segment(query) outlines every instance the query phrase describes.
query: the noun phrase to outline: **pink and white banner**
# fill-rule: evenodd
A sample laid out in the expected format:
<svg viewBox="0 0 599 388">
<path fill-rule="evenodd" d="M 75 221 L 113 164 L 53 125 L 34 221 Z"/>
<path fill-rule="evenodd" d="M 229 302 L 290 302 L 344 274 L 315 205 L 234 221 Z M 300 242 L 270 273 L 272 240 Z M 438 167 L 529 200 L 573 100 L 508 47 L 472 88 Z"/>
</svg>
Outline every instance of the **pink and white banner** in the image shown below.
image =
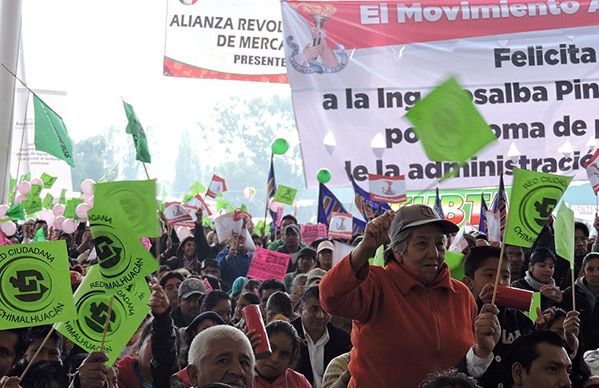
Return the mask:
<svg viewBox="0 0 599 388">
<path fill-rule="evenodd" d="M 300 137 L 307 186 L 316 187 L 316 170 L 325 167 L 332 171 L 331 186 L 349 185 L 348 173 L 359 183 L 366 181 L 369 173 L 392 176 L 405 175 L 407 190 L 422 190 L 450 170 L 449 164 L 429 161 L 404 115 L 419 99 L 450 76 L 456 76 L 499 140 L 483 150 L 460 170 L 460 177 L 443 182 L 443 188 L 468 188 L 496 186 L 501 172 L 509 184 L 514 167 L 574 176 L 578 180 L 587 179 L 582 164 L 591 157 L 599 137 L 599 69 L 597 65 L 599 1 L 443 0 L 369 2 L 353 1 L 290 1 L 282 1 L 282 9 L 287 67 L 297 125 Z"/>
</svg>

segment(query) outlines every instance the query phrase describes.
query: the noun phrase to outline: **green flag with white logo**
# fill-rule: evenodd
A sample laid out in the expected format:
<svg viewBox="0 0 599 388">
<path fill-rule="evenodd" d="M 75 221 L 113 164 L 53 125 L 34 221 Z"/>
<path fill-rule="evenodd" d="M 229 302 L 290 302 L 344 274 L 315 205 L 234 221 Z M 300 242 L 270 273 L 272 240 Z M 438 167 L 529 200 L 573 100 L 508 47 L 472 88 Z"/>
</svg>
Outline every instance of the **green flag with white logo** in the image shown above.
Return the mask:
<svg viewBox="0 0 599 388">
<path fill-rule="evenodd" d="M 71 167 L 75 167 L 73 156 L 72 142 L 68 134 L 62 118 L 38 97 L 34 93 L 33 97 L 34 101 L 35 121 L 35 146 L 36 150 L 45 152 L 67 162 Z"/>
<path fill-rule="evenodd" d="M 56 241 L 4 246 L 0 246 L 0 330 L 45 325 L 65 320 L 74 315 L 75 309 L 70 284 L 69 260 L 65 242 L 61 239 Z"/>
<path fill-rule="evenodd" d="M 56 181 L 58 177 L 54 177 L 44 172 L 41 176 L 40 179 L 42 180 L 44 188 L 48 189 L 51 188 Z"/>
<path fill-rule="evenodd" d="M 68 318 L 55 325 L 55 329 L 68 339 L 83 349 L 87 352 L 100 351 L 103 333 L 107 319 L 109 319 L 104 349 L 109 358 L 106 364 L 111 367 L 139 327 L 150 310 L 148 304 L 151 292 L 147 284 L 143 278 L 124 289 L 120 289 L 114 294 L 108 293 L 103 285 L 102 276 L 97 265 L 93 265 L 74 295 L 76 310 Z M 112 296 L 112 304 L 109 302 Z M 109 316 L 109 305 L 111 309 Z"/>
<path fill-rule="evenodd" d="M 510 198 L 510 209 L 507 219 L 504 235 L 504 243 L 527 248 L 531 247 L 559 202 L 571 181 L 572 177 L 563 176 L 520 169 L 514 169 L 514 178 Z"/>
<path fill-rule="evenodd" d="M 91 231 L 98 260 L 98 266 L 107 292 L 113 293 L 132 284 L 157 270 L 158 266 L 157 261 L 147 250 L 133 231 L 130 223 L 124 213 L 123 209 L 105 202 L 96 202 L 93 208 L 88 211 L 88 219 L 90 223 Z"/>
<path fill-rule="evenodd" d="M 289 205 L 293 205 L 294 200 L 297 193 L 297 189 L 296 189 L 282 185 L 278 185 L 274 198 L 274 201 L 284 204 Z"/>
</svg>

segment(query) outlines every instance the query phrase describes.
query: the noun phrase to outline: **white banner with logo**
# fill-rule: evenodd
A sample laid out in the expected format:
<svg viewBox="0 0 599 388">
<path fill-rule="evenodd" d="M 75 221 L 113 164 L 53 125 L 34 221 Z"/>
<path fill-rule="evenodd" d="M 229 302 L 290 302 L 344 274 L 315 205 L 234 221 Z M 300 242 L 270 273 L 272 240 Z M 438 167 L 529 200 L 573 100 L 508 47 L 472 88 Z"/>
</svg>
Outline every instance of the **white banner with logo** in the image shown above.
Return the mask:
<svg viewBox="0 0 599 388">
<path fill-rule="evenodd" d="M 223 0 L 168 0 L 164 62 L 164 75 L 182 77 L 210 78 L 267 82 L 287 82 L 283 44 L 281 16 L 279 1 L 273 0 L 247 0 L 243 1 Z"/>
<path fill-rule="evenodd" d="M 419 2 L 318 2 L 284 1 L 282 5 L 287 64 L 296 120 L 300 137 L 307 187 L 316 187 L 316 170 L 325 167 L 333 171 L 331 185 L 349 185 L 348 174 L 364 187 L 369 173 L 388 176 L 405 175 L 407 190 L 422 190 L 449 171 L 450 164 L 429 162 L 404 114 L 426 93 L 452 75 L 457 78 L 492 129 L 499 141 L 486 148 L 461 169 L 460 177 L 443 182 L 442 188 L 465 188 L 497 186 L 501 172 L 506 175 L 506 184 L 510 185 L 512 169 L 516 167 L 574 176 L 578 180 L 587 179 L 582 164 L 592 156 L 599 133 L 599 68 L 597 61 L 599 46 L 599 1 L 538 1 L 521 4 L 499 0 L 439 1 L 426 0 Z M 439 136 L 444 136 L 443 128 L 439 128 Z"/>
</svg>

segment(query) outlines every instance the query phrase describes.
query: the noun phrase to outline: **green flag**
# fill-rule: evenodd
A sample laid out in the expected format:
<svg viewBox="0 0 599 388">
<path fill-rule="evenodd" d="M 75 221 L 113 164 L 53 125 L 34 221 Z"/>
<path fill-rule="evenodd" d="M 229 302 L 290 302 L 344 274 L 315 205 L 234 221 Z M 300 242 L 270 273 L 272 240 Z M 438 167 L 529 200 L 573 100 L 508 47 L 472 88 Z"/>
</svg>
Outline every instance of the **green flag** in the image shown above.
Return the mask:
<svg viewBox="0 0 599 388">
<path fill-rule="evenodd" d="M 30 181 L 31 179 L 31 175 L 30 173 L 26 173 L 24 174 L 20 177 L 19 182 Z"/>
<path fill-rule="evenodd" d="M 414 130 L 422 145 L 428 158 L 433 161 L 452 161 L 461 164 L 467 161 L 486 145 L 496 140 L 495 135 L 478 111 L 467 94 L 460 86 L 454 78 L 450 78 L 431 92 L 412 107 L 405 117 L 414 125 Z"/>
<path fill-rule="evenodd" d="M 151 163 L 151 156 L 148 148 L 147 139 L 144 131 L 136 115 L 132 106 L 124 101 L 123 103 L 126 114 L 128 120 L 128 124 L 126 129 L 126 133 L 131 134 L 133 138 L 136 151 L 136 160 L 146 163 Z"/>
<path fill-rule="evenodd" d="M 16 193 L 15 194 L 15 189 L 17 182 L 17 180 L 16 179 L 11 177 L 9 183 L 9 194 L 8 203 L 13 203 Z"/>
<path fill-rule="evenodd" d="M 33 242 L 44 242 L 46 241 L 45 232 L 43 227 L 39 227 L 36 232 L 34 238 Z"/>
<path fill-rule="evenodd" d="M 383 245 L 380 245 L 375 252 L 375 256 L 369 259 L 369 264 L 377 266 L 384 267 L 384 250 L 385 250 Z"/>
<path fill-rule="evenodd" d="M 99 271 L 99 266 L 93 265 L 90 269 L 83 282 L 77 289 L 73 297 L 77 308 L 70 317 L 55 325 L 55 329 L 68 339 L 79 346 L 87 352 L 100 351 L 105 322 L 107 321 L 111 295 L 113 299 L 110 317 L 105 343 L 105 351 L 108 356 L 107 366 L 111 367 L 136 331 L 150 310 L 147 304 L 150 296 L 150 289 L 143 278 L 125 289 L 121 289 L 113 295 L 107 293 L 103 286 L 102 277 Z"/>
<path fill-rule="evenodd" d="M 51 188 L 56 181 L 58 177 L 54 177 L 44 172 L 41 176 L 40 179 L 42 180 L 44 187 L 44 188 L 48 189 Z"/>
<path fill-rule="evenodd" d="M 75 307 L 70 286 L 70 279 L 68 255 L 65 242 L 60 240 L 49 242 L 18 245 L 0 246 L 0 328 L 5 329 L 46 325 L 68 319 L 75 313 Z"/>
<path fill-rule="evenodd" d="M 465 275 L 464 262 L 464 256 L 461 252 L 456 252 L 446 251 L 445 256 L 445 261 L 449 267 L 452 278 L 457 280 L 462 281 Z"/>
<path fill-rule="evenodd" d="M 554 225 L 554 234 L 556 251 L 559 256 L 569 261 L 571 270 L 574 270 L 574 247 L 575 245 L 574 212 L 563 203 L 562 203 L 558 210 Z"/>
<path fill-rule="evenodd" d="M 266 237 L 270 231 L 270 226 L 269 224 L 265 224 L 264 220 L 259 220 L 254 229 L 256 233 L 260 235 L 262 233 L 262 229 L 265 228 L 264 234 Z"/>
<path fill-rule="evenodd" d="M 14 205 L 6 212 L 6 216 L 7 216 L 12 220 L 24 220 L 25 218 L 25 212 L 22 205 L 20 204 L 16 204 L 18 205 Z"/>
<path fill-rule="evenodd" d="M 96 202 L 88 214 L 94 244 L 98 258 L 100 272 L 103 277 L 104 287 L 109 294 L 132 284 L 150 274 L 158 269 L 157 260 L 147 251 L 134 231 L 122 208 L 109 202 Z"/>
<path fill-rule="evenodd" d="M 515 168 L 512 189 L 510 196 L 510 207 L 504 233 L 504 243 L 527 248 L 531 247 L 566 190 L 572 178 L 558 175 L 538 172 Z"/>
<path fill-rule="evenodd" d="M 42 201 L 40 197 L 39 196 L 35 196 L 35 197 L 29 195 L 29 192 L 26 198 L 22 203 L 22 206 L 27 215 L 31 215 L 43 209 L 42 205 Z"/>
<path fill-rule="evenodd" d="M 51 209 L 53 206 L 54 197 L 49 193 L 46 193 L 46 194 L 43 200 L 42 201 L 42 207 L 47 209 Z"/>
<path fill-rule="evenodd" d="M 541 308 L 541 293 L 539 292 L 534 292 L 533 295 L 531 307 L 529 311 L 527 312 L 523 312 L 535 323 L 538 317 L 537 308 Z"/>
<path fill-rule="evenodd" d="M 206 188 L 198 181 L 195 181 L 192 185 L 189 190 L 189 195 L 190 193 L 192 197 L 198 194 L 202 194 L 206 192 Z"/>
<path fill-rule="evenodd" d="M 157 213 L 156 190 L 156 184 L 155 180 L 144 180 L 142 181 L 122 181 L 101 183 L 97 183 L 94 187 L 94 204 L 113 206 L 116 204 L 120 204 L 129 220 L 137 236 L 156 237 L 160 235 Z"/>
<path fill-rule="evenodd" d="M 66 195 L 67 189 L 61 189 L 61 193 L 59 199 L 59 203 L 61 204 L 66 205 Z"/>
<path fill-rule="evenodd" d="M 41 185 L 33 184 L 31 186 L 31 190 L 27 193 L 32 197 L 37 197 L 41 194 L 42 188 L 42 186 Z"/>
<path fill-rule="evenodd" d="M 76 167 L 73 158 L 72 144 L 63 121 L 61 117 L 53 111 L 53 110 L 34 94 L 35 128 L 35 146 L 36 150 L 45 152 L 67 162 L 72 167 Z"/>
<path fill-rule="evenodd" d="M 282 185 L 278 185 L 274 198 L 274 201 L 284 204 L 289 205 L 293 205 L 294 200 L 297 193 L 297 189 L 296 189 Z"/>
<path fill-rule="evenodd" d="M 76 207 L 80 204 L 85 202 L 82 199 L 78 198 L 72 198 L 67 201 L 65 208 L 64 217 L 67 218 L 75 219 L 76 217 Z"/>
</svg>

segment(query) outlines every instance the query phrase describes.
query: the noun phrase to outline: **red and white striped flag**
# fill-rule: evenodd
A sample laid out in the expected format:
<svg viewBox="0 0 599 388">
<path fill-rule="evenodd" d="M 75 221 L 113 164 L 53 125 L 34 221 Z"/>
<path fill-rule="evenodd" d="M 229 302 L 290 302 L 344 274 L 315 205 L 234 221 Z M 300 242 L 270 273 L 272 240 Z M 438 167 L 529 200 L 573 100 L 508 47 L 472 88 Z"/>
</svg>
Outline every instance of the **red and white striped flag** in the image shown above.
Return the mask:
<svg viewBox="0 0 599 388">
<path fill-rule="evenodd" d="M 499 188 L 497 194 L 494 199 L 491 208 L 491 212 L 499 215 L 500 229 L 501 237 L 503 237 L 504 230 L 506 225 L 507 217 L 507 197 L 505 192 L 503 178 L 501 174 Z"/>
<path fill-rule="evenodd" d="M 213 176 L 208 189 L 205 195 L 214 198 L 219 194 L 224 192 L 227 191 L 226 182 L 225 184 L 225 179 L 220 177 L 216 175 L 213 175 Z"/>
<path fill-rule="evenodd" d="M 586 170 L 589 181 L 596 195 L 599 191 L 599 164 L 597 160 L 599 156 L 599 147 L 595 152 L 590 160 L 582 166 L 586 169 Z"/>
</svg>

